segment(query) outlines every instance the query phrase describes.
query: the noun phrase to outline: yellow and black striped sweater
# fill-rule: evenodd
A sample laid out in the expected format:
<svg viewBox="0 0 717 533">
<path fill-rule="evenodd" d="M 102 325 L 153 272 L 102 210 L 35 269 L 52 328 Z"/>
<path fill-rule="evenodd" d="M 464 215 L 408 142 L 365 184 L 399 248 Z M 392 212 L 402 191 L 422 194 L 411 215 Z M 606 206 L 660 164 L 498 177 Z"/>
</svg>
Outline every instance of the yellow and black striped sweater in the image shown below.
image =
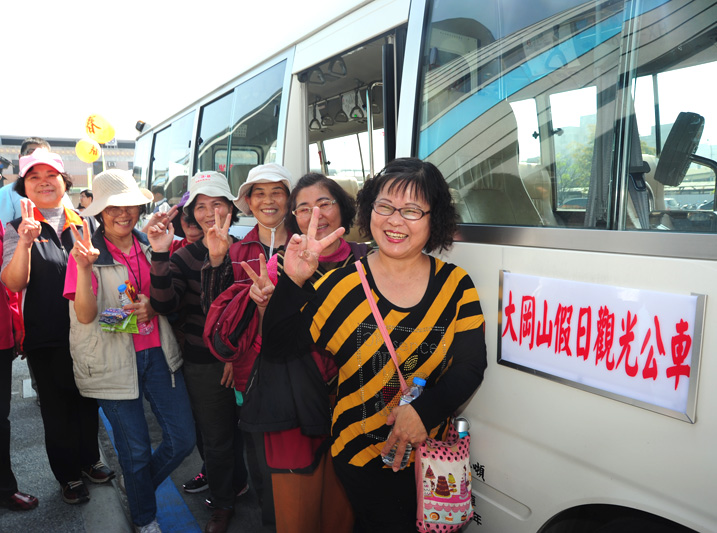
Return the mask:
<svg viewBox="0 0 717 533">
<path fill-rule="evenodd" d="M 265 314 L 262 356 L 274 358 L 290 357 L 299 345 L 314 342 L 334 355 L 339 368 L 337 401 L 332 420 L 332 456 L 355 466 L 383 467 L 379 454 L 391 428 L 386 425 L 387 407 L 397 405 L 401 392 L 394 364 L 378 330 L 354 264 L 327 273 L 311 288 L 308 282 L 302 290 L 287 276 L 281 276 Z M 431 436 L 435 436 L 443 423 L 480 386 L 486 366 L 484 322 L 477 291 L 464 269 L 431 257 L 432 263 L 429 285 L 421 301 L 413 308 L 399 308 L 382 296 L 377 289 L 366 260 L 362 261 L 369 283 L 401 364 L 402 373 L 409 384 L 415 375 L 428 379 L 424 393 L 412 403 Z"/>
</svg>

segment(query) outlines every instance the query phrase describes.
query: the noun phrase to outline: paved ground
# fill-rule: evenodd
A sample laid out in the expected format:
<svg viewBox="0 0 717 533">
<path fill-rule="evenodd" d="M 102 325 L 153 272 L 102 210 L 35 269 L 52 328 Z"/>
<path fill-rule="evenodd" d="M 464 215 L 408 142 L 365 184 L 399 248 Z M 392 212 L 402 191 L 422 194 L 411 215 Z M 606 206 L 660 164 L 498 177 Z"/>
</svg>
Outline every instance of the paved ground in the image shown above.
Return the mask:
<svg viewBox="0 0 717 533">
<path fill-rule="evenodd" d="M 10 418 L 12 426 L 11 450 L 13 469 L 21 491 L 36 495 L 40 501 L 39 508 L 28 512 L 16 512 L 0 509 L 0 533 L 131 533 L 132 529 L 123 490 L 117 480 L 105 485 L 88 484 L 91 494 L 91 502 L 81 505 L 68 505 L 62 501 L 58 484 L 52 475 L 44 448 L 44 436 L 39 408 L 29 383 L 29 375 L 25 361 L 17 359 L 13 365 L 13 392 Z M 211 513 L 203 504 L 207 491 L 193 495 L 183 493 L 181 485 L 199 472 L 201 459 L 195 450 L 158 490 L 158 519 L 165 533 L 201 533 Z M 253 489 L 237 500 L 235 516 L 229 529 L 229 533 L 250 533 L 268 531 L 260 527 L 260 511 Z M 100 423 L 100 443 L 105 462 L 120 473 L 110 435 Z M 146 411 L 154 439 L 158 434 L 156 422 L 148 407 Z"/>
</svg>

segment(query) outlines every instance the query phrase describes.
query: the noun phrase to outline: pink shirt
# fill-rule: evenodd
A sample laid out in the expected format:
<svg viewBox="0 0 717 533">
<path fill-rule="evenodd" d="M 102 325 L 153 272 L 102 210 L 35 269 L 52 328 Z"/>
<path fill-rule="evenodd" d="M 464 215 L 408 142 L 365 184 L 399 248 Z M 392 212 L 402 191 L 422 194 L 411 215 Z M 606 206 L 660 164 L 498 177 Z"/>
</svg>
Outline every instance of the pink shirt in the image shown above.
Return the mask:
<svg viewBox="0 0 717 533">
<path fill-rule="evenodd" d="M 133 246 L 129 254 L 125 254 L 105 238 L 105 243 L 109 252 L 117 263 L 127 266 L 128 280 L 137 288 L 140 293 L 150 297 L 150 264 L 140 247 L 135 238 Z M 135 351 L 139 351 L 161 346 L 158 318 L 155 316 L 151 321 L 154 326 L 152 333 L 148 335 L 133 334 L 133 339 Z M 77 267 L 74 257 L 70 254 L 67 267 L 65 284 L 63 294 L 65 298 L 74 301 L 77 283 Z M 92 278 L 92 290 L 96 297 L 98 285 L 94 272 Z M 119 298 L 116 304 L 119 308 Z M 135 278 L 139 274 L 139 281 Z M 97 311 L 102 312 L 103 308 Z"/>
</svg>

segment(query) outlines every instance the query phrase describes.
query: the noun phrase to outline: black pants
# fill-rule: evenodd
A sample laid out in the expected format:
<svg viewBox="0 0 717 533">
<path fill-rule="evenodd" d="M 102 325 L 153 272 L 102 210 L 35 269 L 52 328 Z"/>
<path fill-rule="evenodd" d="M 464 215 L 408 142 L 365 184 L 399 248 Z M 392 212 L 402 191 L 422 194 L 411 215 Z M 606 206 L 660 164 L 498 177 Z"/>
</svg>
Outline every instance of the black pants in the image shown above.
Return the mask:
<svg viewBox="0 0 717 533">
<path fill-rule="evenodd" d="M 0 498 L 6 498 L 18 491 L 17 483 L 11 467 L 10 454 L 10 433 L 11 427 L 9 419 L 11 400 L 12 364 L 14 352 L 13 348 L 0 350 Z"/>
<path fill-rule="evenodd" d="M 345 489 L 354 511 L 356 522 L 355 532 L 366 533 L 415 533 L 417 504 L 415 474 L 413 464 L 396 473 L 390 468 L 356 467 L 334 459 L 334 469 Z"/>
<path fill-rule="evenodd" d="M 244 432 L 247 455 L 247 464 L 254 488 L 257 494 L 262 513 L 262 526 L 271 528 L 276 524 L 275 511 L 271 473 L 266 460 L 264 440 L 264 433 L 251 432 Z"/>
<path fill-rule="evenodd" d="M 184 361 L 184 376 L 194 416 L 201 433 L 202 451 L 209 487 L 214 505 L 218 507 L 233 507 L 236 494 L 246 485 L 248 475 L 243 454 L 244 447 L 242 434 L 238 427 L 239 416 L 233 389 L 220 385 L 224 364 L 219 362 L 206 364 L 198 364 Z"/>
<path fill-rule="evenodd" d="M 27 352 L 27 360 L 34 373 L 41 402 L 40 408 L 44 427 L 46 452 L 52 472 L 60 484 L 81 479 L 81 469 L 99 461 L 98 436 L 98 407 L 95 399 L 81 397 L 75 383 L 69 346 L 35 349 Z"/>
</svg>

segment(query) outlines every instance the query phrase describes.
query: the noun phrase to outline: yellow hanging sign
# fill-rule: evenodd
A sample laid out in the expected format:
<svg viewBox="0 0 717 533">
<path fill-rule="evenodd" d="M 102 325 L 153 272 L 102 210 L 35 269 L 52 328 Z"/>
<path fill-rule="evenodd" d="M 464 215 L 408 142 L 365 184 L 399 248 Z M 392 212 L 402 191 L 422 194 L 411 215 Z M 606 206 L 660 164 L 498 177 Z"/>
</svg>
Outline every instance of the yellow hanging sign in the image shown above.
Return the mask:
<svg viewBox="0 0 717 533">
<path fill-rule="evenodd" d="M 85 138 L 78 141 L 75 148 L 75 152 L 80 160 L 86 163 L 93 163 L 100 157 L 101 149 L 97 141 L 91 139 Z"/>
<path fill-rule="evenodd" d="M 115 131 L 112 125 L 103 117 L 100 115 L 94 114 L 87 117 L 85 128 L 87 134 L 90 139 L 96 141 L 100 144 L 104 144 L 112 140 L 115 136 Z"/>
</svg>

